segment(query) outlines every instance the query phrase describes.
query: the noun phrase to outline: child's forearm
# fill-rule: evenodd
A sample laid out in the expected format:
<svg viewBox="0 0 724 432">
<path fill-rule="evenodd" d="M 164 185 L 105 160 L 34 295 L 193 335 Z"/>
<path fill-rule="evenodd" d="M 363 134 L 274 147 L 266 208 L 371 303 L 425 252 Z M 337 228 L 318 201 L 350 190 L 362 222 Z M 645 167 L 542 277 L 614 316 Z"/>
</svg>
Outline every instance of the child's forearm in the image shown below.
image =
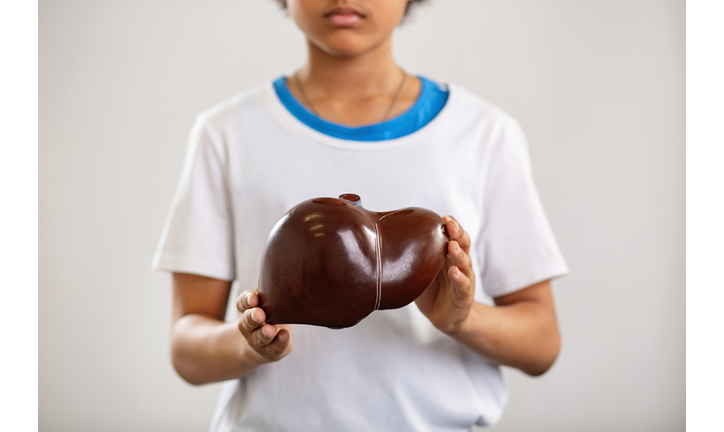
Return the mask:
<svg viewBox="0 0 724 432">
<path fill-rule="evenodd" d="M 475 301 L 476 277 L 470 256 L 471 241 L 469 236 L 452 216 L 444 217 L 450 241 L 448 245 L 448 261 L 436 279 L 425 292 L 416 299 L 417 305 L 435 327 L 454 338 L 480 355 L 498 363 L 517 368 L 531 375 L 540 375 L 550 368 L 559 353 L 560 341 L 550 281 L 546 280 L 495 298 L 496 307 L 486 305 Z"/>
<path fill-rule="evenodd" d="M 229 322 L 224 322 L 208 316 L 197 314 L 190 314 L 184 316 L 175 322 L 171 331 L 171 356 L 174 367 L 180 376 L 189 383 L 198 385 L 239 378 L 244 376 L 258 367 L 261 363 L 254 360 L 247 342 L 240 332 L 235 321 Z"/>
<path fill-rule="evenodd" d="M 519 369 L 528 374 L 538 376 L 547 371 L 556 359 L 560 348 L 560 338 L 555 315 L 547 308 L 533 301 L 521 301 L 502 306 L 490 306 L 476 302 L 471 309 L 469 317 L 465 324 L 451 336 L 478 354 L 498 363 Z"/>
</svg>

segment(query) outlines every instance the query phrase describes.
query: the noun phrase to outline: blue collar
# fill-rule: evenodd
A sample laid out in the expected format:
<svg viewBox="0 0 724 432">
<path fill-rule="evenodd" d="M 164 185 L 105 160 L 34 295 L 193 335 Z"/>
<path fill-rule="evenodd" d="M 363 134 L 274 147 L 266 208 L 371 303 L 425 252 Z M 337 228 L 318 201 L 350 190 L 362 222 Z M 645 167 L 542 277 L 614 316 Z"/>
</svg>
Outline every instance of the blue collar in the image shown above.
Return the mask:
<svg viewBox="0 0 724 432">
<path fill-rule="evenodd" d="M 422 76 L 417 77 L 421 80 L 422 85 L 420 93 L 416 101 L 408 110 L 397 116 L 386 121 L 357 127 L 350 127 L 325 120 L 313 113 L 298 101 L 289 89 L 286 83 L 286 77 L 282 76 L 272 83 L 280 100 L 289 112 L 306 125 L 324 134 L 337 138 L 356 141 L 380 141 L 398 138 L 413 133 L 428 124 L 441 111 L 448 99 L 449 91 L 445 85 L 441 85 Z"/>
</svg>

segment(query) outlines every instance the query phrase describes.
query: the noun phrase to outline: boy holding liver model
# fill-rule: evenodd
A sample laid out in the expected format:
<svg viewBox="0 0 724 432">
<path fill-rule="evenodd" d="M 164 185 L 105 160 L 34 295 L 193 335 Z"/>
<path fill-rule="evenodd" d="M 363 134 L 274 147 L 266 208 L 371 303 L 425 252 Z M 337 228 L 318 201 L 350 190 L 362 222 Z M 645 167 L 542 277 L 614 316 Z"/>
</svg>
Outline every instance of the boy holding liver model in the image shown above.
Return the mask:
<svg viewBox="0 0 724 432">
<path fill-rule="evenodd" d="M 226 381 L 211 426 L 212 431 L 260 430 L 265 431 L 465 431 L 499 421 L 507 395 L 498 365 L 506 365 L 537 376 L 549 369 L 558 355 L 560 342 L 550 280 L 567 272 L 533 185 L 526 139 L 517 123 L 509 115 L 453 84 L 442 85 L 421 75 L 410 75 L 395 63 L 392 54 L 392 33 L 415 0 L 287 0 L 284 5 L 307 39 L 308 60 L 297 72 L 244 92 L 200 114 L 190 136 L 187 159 L 153 265 L 173 273 L 172 361 L 179 374 L 192 384 Z M 268 233 L 279 218 L 295 204 L 314 197 L 335 196 L 347 192 L 359 194 L 369 209 L 388 210 L 417 205 L 444 215 L 449 237 L 447 262 L 431 286 L 412 304 L 397 310 L 376 311 L 352 328 L 342 329 L 267 324 L 256 289 L 261 253 Z M 224 321 L 229 296 L 236 298 L 237 320 Z"/>
</svg>

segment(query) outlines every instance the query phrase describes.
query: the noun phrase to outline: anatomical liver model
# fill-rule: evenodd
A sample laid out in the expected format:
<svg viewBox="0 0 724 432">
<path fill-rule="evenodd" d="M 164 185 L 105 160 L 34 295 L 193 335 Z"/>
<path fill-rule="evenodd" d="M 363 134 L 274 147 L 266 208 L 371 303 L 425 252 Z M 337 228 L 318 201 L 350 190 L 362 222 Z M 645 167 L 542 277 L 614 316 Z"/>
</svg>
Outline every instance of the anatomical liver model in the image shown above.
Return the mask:
<svg viewBox="0 0 724 432">
<path fill-rule="evenodd" d="M 375 310 L 400 308 L 415 300 L 433 281 L 446 260 L 448 238 L 442 218 L 434 212 L 421 208 L 409 208 L 385 212 L 374 212 L 363 209 L 359 195 L 345 194 L 337 198 L 318 198 L 305 201 L 292 208 L 273 228 L 268 238 L 262 258 L 259 283 L 260 306 L 266 313 L 268 322 L 274 324 L 308 324 L 338 328 L 353 326 Z"/>
</svg>

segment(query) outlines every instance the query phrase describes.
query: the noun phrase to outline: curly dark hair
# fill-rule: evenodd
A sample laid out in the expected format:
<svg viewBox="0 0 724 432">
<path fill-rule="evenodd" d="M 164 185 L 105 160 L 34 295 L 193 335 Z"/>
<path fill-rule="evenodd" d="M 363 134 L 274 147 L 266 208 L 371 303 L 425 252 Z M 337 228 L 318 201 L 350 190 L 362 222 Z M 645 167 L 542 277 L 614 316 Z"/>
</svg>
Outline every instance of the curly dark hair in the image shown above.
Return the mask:
<svg viewBox="0 0 724 432">
<path fill-rule="evenodd" d="M 427 2 L 429 0 L 412 0 L 406 4 L 405 15 L 406 17 L 408 13 L 411 8 L 415 5 L 421 3 Z M 286 9 L 286 0 L 274 0 L 284 9 Z"/>
</svg>

